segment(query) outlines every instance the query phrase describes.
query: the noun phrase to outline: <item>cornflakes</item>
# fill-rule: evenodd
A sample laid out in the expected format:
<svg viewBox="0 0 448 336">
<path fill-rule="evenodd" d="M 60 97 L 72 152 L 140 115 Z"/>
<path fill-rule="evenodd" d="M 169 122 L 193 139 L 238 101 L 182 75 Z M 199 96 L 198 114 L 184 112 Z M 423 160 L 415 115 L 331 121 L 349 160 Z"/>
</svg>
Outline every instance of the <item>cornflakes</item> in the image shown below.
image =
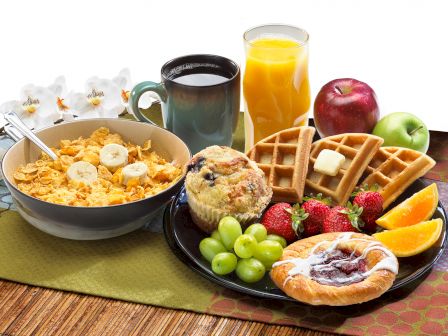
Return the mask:
<svg viewBox="0 0 448 336">
<path fill-rule="evenodd" d="M 111 133 L 108 128 L 102 127 L 93 132 L 90 137 L 85 139 L 81 137 L 74 140 L 61 140 L 58 148 L 52 148 L 58 158 L 55 162 L 43 152 L 39 160 L 19 167 L 13 175 L 19 190 L 29 195 L 48 202 L 72 206 L 103 206 L 121 204 L 138 200 L 154 195 L 171 186 L 181 178 L 182 172 L 181 168 L 167 161 L 151 150 L 151 140 L 147 141 L 141 146 L 125 142 L 119 134 Z M 123 185 L 122 168 L 112 172 L 101 164 L 99 154 L 102 147 L 110 143 L 120 144 L 128 149 L 128 163 L 143 162 L 148 166 L 148 175 L 143 184 L 130 180 L 127 185 Z M 73 180 L 69 180 L 66 173 L 71 164 L 78 161 L 87 161 L 97 168 L 98 176 L 97 180 L 89 184 Z"/>
</svg>

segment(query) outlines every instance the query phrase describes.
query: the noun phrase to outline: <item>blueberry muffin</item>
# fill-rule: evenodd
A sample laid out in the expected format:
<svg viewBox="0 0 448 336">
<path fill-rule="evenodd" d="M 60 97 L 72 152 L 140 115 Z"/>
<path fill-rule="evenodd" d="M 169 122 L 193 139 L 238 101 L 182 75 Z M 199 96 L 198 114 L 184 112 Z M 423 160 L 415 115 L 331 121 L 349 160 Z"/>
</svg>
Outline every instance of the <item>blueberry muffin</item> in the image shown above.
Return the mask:
<svg viewBox="0 0 448 336">
<path fill-rule="evenodd" d="M 256 163 L 248 158 L 245 154 L 224 146 L 210 146 L 193 156 L 188 166 L 188 171 L 185 184 L 191 216 L 198 227 L 209 233 L 216 229 L 221 218 L 228 215 L 235 217 L 243 227 L 257 220 L 271 200 L 272 191 L 265 181 L 264 172 L 257 167 Z"/>
</svg>

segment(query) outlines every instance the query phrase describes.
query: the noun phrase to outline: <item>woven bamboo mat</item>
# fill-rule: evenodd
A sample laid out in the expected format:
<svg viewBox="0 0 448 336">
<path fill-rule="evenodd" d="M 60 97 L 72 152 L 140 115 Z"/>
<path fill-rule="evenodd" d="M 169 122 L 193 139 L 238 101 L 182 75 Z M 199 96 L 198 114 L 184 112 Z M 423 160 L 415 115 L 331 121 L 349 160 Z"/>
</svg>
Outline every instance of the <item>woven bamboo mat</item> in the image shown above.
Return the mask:
<svg viewBox="0 0 448 336">
<path fill-rule="evenodd" d="M 144 335 L 193 335 L 197 336 L 208 335 L 234 335 L 311 336 L 323 336 L 332 334 L 314 331 L 306 329 L 266 324 L 191 312 L 150 306 L 103 298 L 41 288 L 0 280 L 0 336 L 27 335 L 55 335 L 59 336 L 94 335 L 133 335 L 137 336 Z"/>
</svg>

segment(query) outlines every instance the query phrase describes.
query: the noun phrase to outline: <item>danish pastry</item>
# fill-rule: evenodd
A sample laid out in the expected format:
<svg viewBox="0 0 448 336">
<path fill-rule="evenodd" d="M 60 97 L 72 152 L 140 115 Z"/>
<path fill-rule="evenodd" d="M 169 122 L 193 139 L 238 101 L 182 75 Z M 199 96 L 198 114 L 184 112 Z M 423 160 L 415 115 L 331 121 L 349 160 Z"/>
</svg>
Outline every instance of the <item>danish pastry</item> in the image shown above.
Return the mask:
<svg viewBox="0 0 448 336">
<path fill-rule="evenodd" d="M 340 306 L 361 303 L 378 297 L 388 290 L 392 285 L 398 272 L 398 262 L 395 256 L 382 243 L 367 235 L 353 232 L 340 233 L 332 232 L 318 235 L 298 241 L 285 248 L 281 259 L 274 264 L 270 274 L 275 284 L 287 294 L 297 300 L 313 305 L 321 305 Z"/>
</svg>

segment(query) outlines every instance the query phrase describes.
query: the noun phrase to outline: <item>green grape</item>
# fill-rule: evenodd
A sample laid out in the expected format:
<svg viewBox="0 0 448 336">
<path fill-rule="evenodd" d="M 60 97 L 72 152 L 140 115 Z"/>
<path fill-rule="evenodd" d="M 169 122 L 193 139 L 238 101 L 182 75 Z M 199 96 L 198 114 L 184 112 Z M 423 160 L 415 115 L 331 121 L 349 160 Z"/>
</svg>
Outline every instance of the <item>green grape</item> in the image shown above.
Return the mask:
<svg viewBox="0 0 448 336">
<path fill-rule="evenodd" d="M 211 235 L 211 238 L 213 238 L 221 242 L 222 242 L 221 237 L 221 236 L 218 230 L 214 230 Z"/>
<path fill-rule="evenodd" d="M 272 265 L 276 262 L 266 261 L 262 262 L 260 261 L 264 266 L 267 271 L 268 269 L 268 271 L 272 269 Z"/>
<path fill-rule="evenodd" d="M 267 230 L 264 225 L 263 225 L 259 223 L 256 223 L 251 225 L 245 230 L 245 232 L 243 233 L 248 234 L 253 236 L 256 238 L 257 242 L 260 242 L 266 239 L 267 235 Z"/>
<path fill-rule="evenodd" d="M 222 252 L 226 252 L 227 250 L 223 244 L 219 241 L 213 238 L 206 238 L 202 239 L 199 245 L 199 249 L 203 257 L 210 262 L 212 262 L 212 260 L 215 256 L 217 254 Z"/>
<path fill-rule="evenodd" d="M 259 243 L 256 248 L 254 255 L 255 258 L 262 262 L 267 269 L 271 268 L 273 263 L 280 259 L 283 253 L 283 249 L 279 242 L 271 240 L 266 240 Z"/>
<path fill-rule="evenodd" d="M 255 251 L 257 245 L 257 241 L 255 237 L 251 235 L 247 234 L 243 234 L 237 238 L 234 244 L 234 250 L 237 256 L 241 258 L 248 258 L 252 257 Z"/>
<path fill-rule="evenodd" d="M 262 279 L 266 271 L 264 265 L 258 260 L 254 258 L 247 259 L 240 259 L 236 267 L 236 273 L 239 278 L 243 281 L 249 283 L 253 283 L 258 281 Z"/>
<path fill-rule="evenodd" d="M 222 252 L 215 255 L 211 263 L 213 272 L 217 274 L 222 275 L 228 274 L 234 271 L 237 265 L 237 258 L 233 253 L 227 252 Z"/>
<path fill-rule="evenodd" d="M 242 233 L 241 225 L 239 223 L 236 219 L 230 216 L 226 216 L 221 219 L 218 225 L 218 230 L 221 237 L 221 240 L 224 246 L 229 250 L 233 248 L 235 241 Z"/>
<path fill-rule="evenodd" d="M 284 248 L 287 246 L 287 242 L 286 239 L 278 235 L 273 234 L 269 234 L 268 236 L 267 234 L 266 240 L 270 240 L 279 242 L 283 249 Z"/>
</svg>

